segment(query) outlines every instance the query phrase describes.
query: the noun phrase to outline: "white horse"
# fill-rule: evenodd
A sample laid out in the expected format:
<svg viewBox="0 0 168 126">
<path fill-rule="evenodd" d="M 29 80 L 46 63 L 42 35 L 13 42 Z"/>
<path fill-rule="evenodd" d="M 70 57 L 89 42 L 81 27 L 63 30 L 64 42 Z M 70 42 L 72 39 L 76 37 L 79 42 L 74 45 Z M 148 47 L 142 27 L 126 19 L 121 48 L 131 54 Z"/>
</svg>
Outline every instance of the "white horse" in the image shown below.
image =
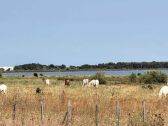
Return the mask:
<svg viewBox="0 0 168 126">
<path fill-rule="evenodd" d="M 6 94 L 7 88 L 8 87 L 4 84 L 1 84 L 0 87 L 0 92 L 2 92 Z"/>
<path fill-rule="evenodd" d="M 50 85 L 50 80 L 48 79 L 46 79 L 45 82 L 47 85 Z"/>
<path fill-rule="evenodd" d="M 159 97 L 166 96 L 168 93 L 168 86 L 164 86 L 160 89 L 159 93 Z"/>
<path fill-rule="evenodd" d="M 88 86 L 89 82 L 89 79 L 83 79 L 82 87 L 87 86 Z"/>
<path fill-rule="evenodd" d="M 48 79 L 42 78 L 43 81 L 46 85 L 50 85 L 50 80 Z"/>
<path fill-rule="evenodd" d="M 99 80 L 92 80 L 89 82 L 89 86 L 98 87 L 99 85 Z"/>
</svg>

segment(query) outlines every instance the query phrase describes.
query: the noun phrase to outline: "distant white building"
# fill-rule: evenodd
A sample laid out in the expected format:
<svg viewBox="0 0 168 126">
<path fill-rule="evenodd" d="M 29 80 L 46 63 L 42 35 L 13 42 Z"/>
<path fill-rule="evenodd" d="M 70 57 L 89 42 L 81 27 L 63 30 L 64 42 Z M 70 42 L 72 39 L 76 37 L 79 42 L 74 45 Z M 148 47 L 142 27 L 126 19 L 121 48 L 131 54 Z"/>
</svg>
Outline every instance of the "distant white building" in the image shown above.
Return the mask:
<svg viewBox="0 0 168 126">
<path fill-rule="evenodd" d="M 14 69 L 15 68 L 10 66 L 8 67 L 0 67 L 0 69 L 3 69 L 5 71 L 10 70 L 8 71 L 13 71 Z"/>
</svg>

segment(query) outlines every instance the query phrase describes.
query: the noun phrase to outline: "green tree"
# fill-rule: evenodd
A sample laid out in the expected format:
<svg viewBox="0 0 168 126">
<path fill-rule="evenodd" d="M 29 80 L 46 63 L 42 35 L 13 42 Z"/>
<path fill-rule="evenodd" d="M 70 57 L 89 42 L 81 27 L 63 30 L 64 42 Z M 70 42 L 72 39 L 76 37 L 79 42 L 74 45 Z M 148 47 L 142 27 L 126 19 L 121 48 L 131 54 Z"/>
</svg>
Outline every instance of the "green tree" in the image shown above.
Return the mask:
<svg viewBox="0 0 168 126">
<path fill-rule="evenodd" d="M 131 83 L 135 83 L 137 81 L 137 77 L 135 73 L 133 73 L 129 76 L 129 80 Z"/>
</svg>

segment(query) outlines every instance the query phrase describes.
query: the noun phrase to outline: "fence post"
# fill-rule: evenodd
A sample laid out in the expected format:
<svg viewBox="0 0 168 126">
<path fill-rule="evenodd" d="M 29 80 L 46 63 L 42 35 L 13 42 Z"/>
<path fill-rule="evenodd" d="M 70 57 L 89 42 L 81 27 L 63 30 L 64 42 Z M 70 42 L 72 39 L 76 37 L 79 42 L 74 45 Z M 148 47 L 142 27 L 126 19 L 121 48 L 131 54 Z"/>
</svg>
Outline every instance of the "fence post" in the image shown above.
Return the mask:
<svg viewBox="0 0 168 126">
<path fill-rule="evenodd" d="M 63 89 L 62 91 L 59 96 L 59 97 L 61 104 L 64 104 L 65 102 L 65 91 Z"/>
<path fill-rule="evenodd" d="M 22 107 L 22 115 L 21 120 L 22 126 L 26 125 L 25 124 L 25 107 Z"/>
<path fill-rule="evenodd" d="M 97 101 L 96 104 L 96 111 L 95 116 L 96 118 L 95 117 L 96 126 L 99 126 L 99 107 Z"/>
<path fill-rule="evenodd" d="M 43 118 L 44 108 L 43 99 L 41 99 L 40 102 L 40 107 L 41 119 L 41 124 L 43 124 Z"/>
<path fill-rule="evenodd" d="M 97 89 L 98 91 L 97 87 L 95 91 L 96 91 L 96 104 L 95 117 L 95 122 L 96 126 L 99 126 L 99 110 L 98 97 L 98 93 Z"/>
<path fill-rule="evenodd" d="M 68 109 L 67 113 L 68 111 L 67 116 L 67 126 L 72 126 L 72 107 L 71 102 L 72 101 L 68 100 Z"/>
<path fill-rule="evenodd" d="M 120 113 L 119 101 L 117 99 L 116 104 L 116 126 L 119 126 Z"/>
<path fill-rule="evenodd" d="M 16 114 L 16 101 L 13 105 L 13 116 L 12 114 L 13 120 L 15 120 Z"/>
<path fill-rule="evenodd" d="M 67 116 L 68 112 L 66 112 L 63 119 L 62 124 L 62 126 L 67 118 Z"/>
<path fill-rule="evenodd" d="M 142 101 L 143 113 L 143 123 L 145 123 L 145 122 L 146 114 L 145 116 L 146 112 L 145 105 L 145 100 Z"/>
</svg>

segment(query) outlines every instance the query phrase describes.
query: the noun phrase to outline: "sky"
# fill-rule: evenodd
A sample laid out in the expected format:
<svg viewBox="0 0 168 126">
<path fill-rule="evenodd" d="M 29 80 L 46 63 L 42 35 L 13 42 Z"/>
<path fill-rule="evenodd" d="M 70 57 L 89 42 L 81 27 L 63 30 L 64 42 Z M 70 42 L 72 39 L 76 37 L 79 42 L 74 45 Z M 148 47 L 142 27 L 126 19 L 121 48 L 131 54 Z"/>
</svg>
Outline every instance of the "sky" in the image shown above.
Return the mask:
<svg viewBox="0 0 168 126">
<path fill-rule="evenodd" d="M 113 62 L 126 62 L 157 61 L 168 61 L 168 6 L 168 1 L 164 0 L 160 1 L 156 0 L 1 0 L 0 3 L 0 66 L 12 66 L 30 63 L 51 64 L 59 65 L 63 64 L 67 65 L 74 65 L 93 64 Z"/>
</svg>

